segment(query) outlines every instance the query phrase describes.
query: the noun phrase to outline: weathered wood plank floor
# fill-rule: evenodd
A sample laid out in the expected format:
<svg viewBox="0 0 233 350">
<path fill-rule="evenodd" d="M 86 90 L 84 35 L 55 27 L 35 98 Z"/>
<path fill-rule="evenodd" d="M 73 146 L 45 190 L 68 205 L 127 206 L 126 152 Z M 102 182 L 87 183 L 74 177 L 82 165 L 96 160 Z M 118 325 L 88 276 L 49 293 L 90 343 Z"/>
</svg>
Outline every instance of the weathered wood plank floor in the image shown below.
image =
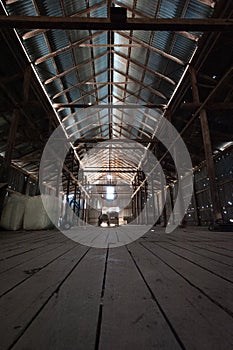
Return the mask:
<svg viewBox="0 0 233 350">
<path fill-rule="evenodd" d="M 0 232 L 0 313 L 1 317 L 0 328 L 0 350 L 6 350 L 93 350 L 148 350 L 152 349 L 233 350 L 233 233 L 210 232 L 203 228 L 192 228 L 180 229 L 171 234 L 165 234 L 162 228 L 156 227 L 139 240 L 126 246 L 113 249 L 99 249 L 86 247 L 73 242 L 57 231 L 30 232 Z"/>
</svg>

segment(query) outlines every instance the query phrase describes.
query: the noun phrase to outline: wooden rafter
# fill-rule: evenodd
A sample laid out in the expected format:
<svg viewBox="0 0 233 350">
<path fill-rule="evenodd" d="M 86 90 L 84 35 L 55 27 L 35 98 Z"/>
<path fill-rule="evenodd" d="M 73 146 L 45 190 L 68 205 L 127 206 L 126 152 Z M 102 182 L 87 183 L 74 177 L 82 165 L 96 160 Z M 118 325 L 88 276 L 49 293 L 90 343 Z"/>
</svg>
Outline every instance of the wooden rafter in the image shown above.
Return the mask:
<svg viewBox="0 0 233 350">
<path fill-rule="evenodd" d="M 88 114 L 87 118 L 86 115 L 83 119 L 79 120 L 78 121 L 73 123 L 67 127 L 66 126 L 66 130 L 68 130 L 73 127 L 76 126 L 77 126 L 81 123 L 85 123 L 83 122 L 87 123 L 87 121 L 91 119 L 91 118 L 98 113 L 96 113 L 97 111 L 92 112 L 94 113 Z M 102 117 L 106 117 L 108 115 L 107 113 Z M 93 125 L 91 122 L 90 125 Z"/>
<path fill-rule="evenodd" d="M 126 91 L 128 94 L 129 95 L 125 97 L 128 98 L 126 97 L 131 96 L 135 97 L 136 100 L 137 98 L 136 92 L 134 93 L 133 94 L 131 90 L 130 92 L 127 88 L 124 88 L 119 85 L 117 85 L 117 88 L 123 91 Z M 148 104 L 148 100 L 147 100 L 140 96 L 140 100 L 146 104 Z M 119 101 L 126 103 L 126 99 L 121 99 L 118 97 L 117 97 Z"/>
<path fill-rule="evenodd" d="M 82 81 L 76 84 L 77 85 L 72 85 L 72 86 L 68 88 L 63 90 L 60 92 L 56 94 L 52 97 L 53 100 L 65 94 L 70 92 L 75 89 L 79 88 L 80 86 L 84 85 L 92 79 L 94 79 L 100 75 L 105 73 L 108 72 L 108 69 L 104 69 L 104 70 L 95 75 L 94 74 Z M 92 83 L 95 85 L 95 82 Z M 107 84 L 108 83 L 104 84 L 107 85 Z"/>
<path fill-rule="evenodd" d="M 151 136 L 151 135 L 147 133 L 143 130 L 139 128 L 136 127 L 136 126 L 126 122 L 123 123 L 128 127 L 130 127 L 136 130 L 138 130 L 136 131 L 143 134 L 148 138 L 152 137 Z M 129 133 L 130 133 L 129 129 L 126 128 L 121 125 L 121 128 L 125 130 Z M 115 118 L 121 122 L 121 120 L 118 116 L 114 115 Z"/>
<path fill-rule="evenodd" d="M 154 132 L 155 128 L 147 124 L 141 120 L 136 116 L 134 114 L 133 118 L 133 122 L 134 120 L 136 121 L 145 127 L 152 131 L 152 133 Z M 122 110 L 123 114 L 122 115 L 123 117 L 126 116 L 132 119 L 132 115 L 131 115 L 125 111 Z M 124 123 L 124 118 L 120 119 L 122 120 L 122 123 Z M 128 123 L 127 125 L 129 125 Z"/>
<path fill-rule="evenodd" d="M 132 63 L 141 68 L 147 72 L 148 72 L 156 76 L 157 76 L 162 79 L 165 80 L 171 84 L 174 85 L 176 84 L 176 82 L 167 76 L 150 68 L 143 64 L 142 64 L 136 60 L 120 52 L 116 51 L 114 51 L 114 55 L 115 54 L 120 57 Z"/>
<path fill-rule="evenodd" d="M 86 95 L 81 96 L 77 99 L 76 100 L 71 102 L 71 103 L 66 104 L 66 106 L 71 108 L 80 101 L 85 99 L 87 97 L 94 94 L 97 94 L 99 90 L 100 90 L 106 86 L 100 86 L 100 87 L 93 89 L 85 94 Z M 55 106 L 59 108 L 62 107 L 62 104 L 58 104 L 56 105 L 55 103 Z"/>
<path fill-rule="evenodd" d="M 44 62 L 49 59 L 53 58 L 63 53 L 73 49 L 77 47 L 81 44 L 89 40 L 97 37 L 104 33 L 106 31 L 100 31 L 88 36 L 80 40 L 62 48 L 43 56 L 37 59 L 36 58 L 35 65 L 41 64 L 40 63 Z"/>
<path fill-rule="evenodd" d="M 94 61 L 100 58 L 101 58 L 109 53 L 109 51 L 107 51 L 105 52 L 100 54 L 94 57 L 93 59 L 89 59 L 82 61 L 83 62 L 79 64 L 74 66 L 73 67 L 58 74 L 48 79 L 44 82 L 44 84 L 48 84 L 69 74 L 78 70 L 88 64 L 92 63 L 92 61 Z"/>
<path fill-rule="evenodd" d="M 184 62 L 178 58 L 159 49 L 141 40 L 134 37 L 132 37 L 126 33 L 121 31 L 117 31 L 117 35 L 118 34 L 121 36 L 131 40 L 134 42 L 138 43 L 143 47 L 157 53 L 158 54 L 183 66 L 184 64 L 185 66 L 185 62 Z"/>
<path fill-rule="evenodd" d="M 82 10 L 70 16 L 71 17 L 85 16 L 86 15 L 97 9 L 106 5 L 106 1 L 104 1 L 102 2 L 97 4 L 87 8 L 87 9 Z M 37 30 L 33 30 L 26 33 L 21 37 L 25 40 L 26 40 L 36 36 L 42 33 L 44 33 L 48 31 L 48 29 L 35 29 Z"/>
<path fill-rule="evenodd" d="M 134 78 L 133 76 L 129 75 L 128 74 L 128 78 L 140 86 L 144 89 L 148 90 L 159 97 L 160 97 L 165 100 L 167 101 L 168 99 L 164 94 L 148 85 L 148 86 L 146 85 L 142 82 Z M 114 67 L 114 71 L 124 76 L 125 73 L 115 68 Z"/>
<path fill-rule="evenodd" d="M 157 5 L 156 12 L 154 17 L 147 16 L 146 14 L 139 11 L 134 8 L 133 10 L 130 6 L 129 6 L 125 4 L 120 1 L 114 0 L 113 2 L 117 5 L 121 7 L 125 8 L 129 11 L 136 15 L 140 18 L 148 18 L 148 20 L 152 18 L 157 18 L 157 17 L 161 3 L 162 0 L 159 0 Z M 186 37 L 191 40 L 197 41 L 199 38 L 198 36 L 190 33 L 186 31 L 178 31 L 177 33 L 185 37 Z"/>
<path fill-rule="evenodd" d="M 94 139 L 92 138 L 82 138 L 84 137 L 80 138 L 75 141 L 75 144 L 85 144 L 83 143 L 90 144 L 95 144 L 106 141 L 110 141 L 113 144 L 118 144 L 123 143 L 127 141 L 129 141 L 127 138 L 119 138 L 115 139 L 99 138 Z M 130 139 L 130 141 L 131 142 L 142 143 L 142 144 L 151 142 L 156 143 L 157 141 L 150 138 L 144 138 L 136 137 L 138 138 L 134 138 Z"/>
<path fill-rule="evenodd" d="M 76 131 L 69 135 L 69 138 L 73 137 L 74 135 L 83 131 L 84 130 L 88 129 L 88 128 L 90 129 L 93 124 L 89 124 L 80 129 L 77 129 Z M 101 124 L 99 124 L 99 125 L 91 129 L 93 130 L 97 128 L 99 128 L 103 125 Z M 106 117 L 104 116 L 100 118 L 100 123 L 102 118 L 103 119 Z"/>
<path fill-rule="evenodd" d="M 25 70 L 24 74 L 23 91 L 23 97 L 24 103 L 28 102 L 29 98 L 30 85 L 31 81 L 31 76 L 32 70 L 30 64 Z"/>
</svg>

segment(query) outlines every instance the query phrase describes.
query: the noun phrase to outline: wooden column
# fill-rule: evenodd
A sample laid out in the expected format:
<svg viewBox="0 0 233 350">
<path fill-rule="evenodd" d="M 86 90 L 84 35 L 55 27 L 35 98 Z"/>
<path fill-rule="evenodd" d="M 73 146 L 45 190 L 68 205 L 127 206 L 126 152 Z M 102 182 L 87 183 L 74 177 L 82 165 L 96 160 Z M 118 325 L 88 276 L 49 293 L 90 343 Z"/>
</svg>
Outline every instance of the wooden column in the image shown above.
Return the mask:
<svg viewBox="0 0 233 350">
<path fill-rule="evenodd" d="M 147 222 L 144 222 L 148 225 L 149 218 L 148 215 L 148 207 L 150 207 L 150 202 L 151 202 L 149 197 L 148 194 L 148 185 L 146 181 L 145 186 L 145 221 Z"/>
<path fill-rule="evenodd" d="M 0 185 L 1 183 L 0 190 L 0 216 L 1 216 L 3 208 L 4 201 L 7 191 L 8 184 L 9 178 L 9 171 L 11 163 L 14 144 L 15 144 L 16 134 L 19 122 L 20 116 L 20 112 L 18 108 L 15 108 L 13 112 L 13 117 L 8 136 L 6 154 L 5 152 L 5 157 L 1 174 Z"/>
<path fill-rule="evenodd" d="M 136 195 L 132 198 L 131 202 L 132 200 L 132 211 L 133 219 L 136 219 L 137 215 L 137 211 L 135 210 L 137 210 L 136 205 Z M 135 179 L 134 179 L 133 183 L 132 181 L 133 192 L 136 190 Z"/>
<path fill-rule="evenodd" d="M 196 189 L 195 177 L 194 175 L 193 190 L 193 197 L 195 210 L 195 214 L 198 227 L 199 226 L 201 226 L 200 213 L 199 209 L 198 208 L 198 202 L 197 198 Z"/>
<path fill-rule="evenodd" d="M 20 117 L 20 113 L 19 109 L 15 108 L 13 112 L 13 119 L 10 127 L 7 144 L 7 148 L 5 156 L 5 167 L 7 168 L 10 166 L 11 162 L 13 149 L 15 142 L 16 134 L 19 122 Z"/>
<path fill-rule="evenodd" d="M 161 181 L 161 196 L 162 202 L 164 205 L 162 214 L 163 218 L 163 227 L 166 227 L 167 225 L 167 212 L 166 203 L 165 188 L 166 188 L 164 182 L 163 184 L 163 180 L 162 173 L 160 177 Z"/>
<path fill-rule="evenodd" d="M 165 193 L 165 189 L 163 188 L 161 189 L 162 197 L 162 202 L 164 203 L 163 214 L 163 227 L 166 227 L 167 225 L 167 210 L 166 206 Z"/>
<path fill-rule="evenodd" d="M 140 224 L 144 224 L 144 219 L 142 209 L 143 211 L 144 203 L 143 188 L 142 186 L 141 189 L 137 192 L 139 192 L 140 204 Z"/>
<path fill-rule="evenodd" d="M 30 190 L 30 174 L 25 181 L 25 190 L 24 191 L 25 195 L 27 195 L 28 197 Z"/>
<path fill-rule="evenodd" d="M 156 223 L 160 225 L 161 223 L 161 215 L 159 215 L 160 208 L 159 197 L 159 193 L 156 193 L 157 204 L 158 210 L 158 219 Z"/>
<path fill-rule="evenodd" d="M 200 112 L 200 118 L 202 133 L 204 147 L 206 163 L 207 168 L 207 172 L 209 179 L 209 186 L 210 204 L 212 204 L 212 208 L 213 220 L 221 219 L 222 217 L 219 195 L 215 179 L 215 169 L 212 151 L 212 147 L 210 134 L 208 122 L 207 113 L 205 109 L 201 109 Z M 191 82 L 192 86 L 193 102 L 196 103 L 200 103 L 199 91 L 198 89 L 196 73 L 193 67 L 190 67 Z"/>
<path fill-rule="evenodd" d="M 75 214 L 76 210 L 76 206 L 77 192 L 77 184 L 75 183 L 74 191 L 74 195 L 73 200 L 74 201 L 73 204 L 73 211 Z"/>
<path fill-rule="evenodd" d="M 70 185 L 70 176 L 68 175 L 69 176 L 67 180 L 66 196 L 65 210 L 64 217 L 64 221 L 65 223 L 68 219 L 68 213 L 69 201 Z"/>
<path fill-rule="evenodd" d="M 155 218 L 157 216 L 157 212 L 155 202 L 155 196 L 156 194 L 154 188 L 154 183 L 152 178 L 151 182 L 152 192 L 152 198 L 153 214 Z M 154 224 L 156 223 L 153 219 Z"/>
<path fill-rule="evenodd" d="M 174 186 L 173 188 L 170 184 L 169 187 L 169 191 L 171 206 L 172 223 L 173 225 L 174 223 L 174 203 L 173 190 Z"/>
</svg>

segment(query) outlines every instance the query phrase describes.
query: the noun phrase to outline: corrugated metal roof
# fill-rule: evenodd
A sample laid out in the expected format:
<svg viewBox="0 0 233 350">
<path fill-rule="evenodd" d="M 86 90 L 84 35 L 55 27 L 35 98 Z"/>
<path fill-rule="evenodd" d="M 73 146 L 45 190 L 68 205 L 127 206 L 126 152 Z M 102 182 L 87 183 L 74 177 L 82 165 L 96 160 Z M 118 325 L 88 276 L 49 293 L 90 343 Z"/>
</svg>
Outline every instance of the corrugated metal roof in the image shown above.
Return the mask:
<svg viewBox="0 0 233 350">
<path fill-rule="evenodd" d="M 22 40 L 32 62 L 36 62 L 36 69 L 52 103 L 71 103 L 70 107 L 58 109 L 58 114 L 69 135 L 75 140 L 86 135 L 108 137 L 112 128 L 112 137 L 143 137 L 152 135 L 157 122 L 140 113 L 133 116 L 130 111 L 113 109 L 111 116 L 106 109 L 100 110 L 92 117 L 87 116 L 92 112 L 81 109 L 74 112 L 73 103 L 84 104 L 93 103 L 102 104 L 119 102 L 140 104 L 166 104 L 174 91 L 178 82 L 196 47 L 198 41 L 189 39 L 185 33 L 138 31 L 115 31 L 112 36 L 105 31 L 81 30 L 41 30 L 29 39 Z M 6 6 L 9 15 L 15 14 L 22 15 L 75 16 L 107 17 L 107 1 L 100 0 L 80 1 L 69 0 L 63 1 L 37 0 L 25 0 L 16 2 Z M 192 18 L 203 18 L 212 16 L 213 9 L 197 0 L 162 0 L 160 4 L 158 0 L 124 0 L 115 2 L 117 6 L 127 6 L 129 16 L 145 17 L 177 18 L 181 17 Z M 19 30 L 20 37 L 28 31 Z M 156 111 L 156 118 L 163 112 Z M 124 160 L 127 161 L 127 153 Z"/>
</svg>

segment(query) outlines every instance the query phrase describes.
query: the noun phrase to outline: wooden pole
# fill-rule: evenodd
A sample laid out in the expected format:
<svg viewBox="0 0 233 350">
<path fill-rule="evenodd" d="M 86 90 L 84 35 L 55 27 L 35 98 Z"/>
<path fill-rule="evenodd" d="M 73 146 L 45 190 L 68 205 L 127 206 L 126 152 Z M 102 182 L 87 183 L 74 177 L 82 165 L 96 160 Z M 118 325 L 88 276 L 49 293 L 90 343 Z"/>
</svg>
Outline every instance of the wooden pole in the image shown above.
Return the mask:
<svg viewBox="0 0 233 350">
<path fill-rule="evenodd" d="M 20 113 L 19 109 L 15 108 L 13 112 L 13 119 L 10 127 L 7 144 L 7 148 L 5 156 L 5 167 L 7 168 L 10 166 L 11 162 L 13 149 L 15 142 L 16 134 L 20 117 Z"/>
<path fill-rule="evenodd" d="M 8 135 L 7 146 L 5 157 L 3 164 L 3 167 L 1 173 L 1 177 L 0 182 L 3 184 L 0 189 L 0 216 L 1 216 L 4 204 L 5 196 L 6 196 L 9 178 L 9 171 L 11 163 L 14 144 L 15 144 L 16 134 L 18 126 L 20 115 L 19 109 L 15 108 L 13 112 L 13 118 Z"/>
<path fill-rule="evenodd" d="M 215 168 L 212 150 L 212 147 L 209 127 L 208 122 L 207 113 L 205 109 L 200 109 L 200 120 L 204 147 L 206 162 L 208 178 L 209 178 L 209 186 L 210 204 L 212 204 L 212 212 L 213 220 L 222 219 L 222 215 L 219 195 L 215 179 Z M 199 91 L 198 89 L 196 73 L 194 68 L 190 66 L 190 72 L 192 88 L 193 100 L 194 103 L 200 103 Z"/>
<path fill-rule="evenodd" d="M 155 18 L 157 19 L 149 18 L 127 18 L 127 22 L 117 21 L 112 22 L 107 18 L 100 18 L 94 17 L 90 18 L 84 17 L 78 17 L 36 16 L 14 15 L 8 16 L 4 15 L 0 15 L 0 27 L 8 28 L 51 29 L 60 29 L 67 30 L 71 29 L 80 30 L 135 30 L 158 31 L 199 31 L 203 32 L 208 31 L 215 31 L 219 32 L 230 31 L 232 30 L 233 23 L 232 19 L 218 18 L 206 18 L 202 19 L 198 18 Z"/>
</svg>

